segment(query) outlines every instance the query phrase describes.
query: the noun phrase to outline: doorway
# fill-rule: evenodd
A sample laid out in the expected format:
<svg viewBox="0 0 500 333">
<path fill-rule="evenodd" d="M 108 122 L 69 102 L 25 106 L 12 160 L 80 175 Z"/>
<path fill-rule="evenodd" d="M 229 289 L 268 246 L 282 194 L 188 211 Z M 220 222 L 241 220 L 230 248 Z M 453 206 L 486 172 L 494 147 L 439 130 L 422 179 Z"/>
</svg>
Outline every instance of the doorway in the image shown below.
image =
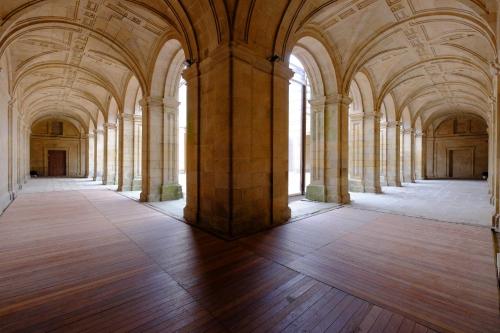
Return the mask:
<svg viewBox="0 0 500 333">
<path fill-rule="evenodd" d="M 48 175 L 51 177 L 57 177 L 66 176 L 66 150 L 48 150 Z"/>
<path fill-rule="evenodd" d="M 473 178 L 474 174 L 473 165 L 474 154 L 472 149 L 455 149 L 449 150 L 448 157 L 449 155 L 449 160 L 448 164 L 449 168 L 449 177 L 452 178 L 463 178 L 461 179 Z"/>
</svg>

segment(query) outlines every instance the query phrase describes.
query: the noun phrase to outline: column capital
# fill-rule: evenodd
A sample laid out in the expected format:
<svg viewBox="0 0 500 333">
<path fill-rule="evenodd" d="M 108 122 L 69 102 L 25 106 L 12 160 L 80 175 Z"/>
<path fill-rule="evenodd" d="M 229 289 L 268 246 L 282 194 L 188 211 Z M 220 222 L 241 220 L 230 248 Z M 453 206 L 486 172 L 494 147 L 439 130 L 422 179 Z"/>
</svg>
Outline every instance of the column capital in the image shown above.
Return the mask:
<svg viewBox="0 0 500 333">
<path fill-rule="evenodd" d="M 353 113 L 349 113 L 349 118 L 352 120 L 362 120 L 364 117 L 364 113 L 360 112 L 357 112 Z"/>
<path fill-rule="evenodd" d="M 398 127 L 402 124 L 401 123 L 397 121 L 389 121 L 391 122 L 387 122 L 386 125 L 387 128 Z"/>
<path fill-rule="evenodd" d="M 132 120 L 134 119 L 134 115 L 132 114 L 125 113 L 121 113 L 119 116 L 121 119 L 126 120 Z"/>
<path fill-rule="evenodd" d="M 316 106 L 335 105 L 340 104 L 348 106 L 352 101 L 352 100 L 349 96 L 337 94 L 330 94 L 332 95 L 322 96 L 316 96 L 310 100 L 309 101 L 310 105 L 314 107 Z"/>
<path fill-rule="evenodd" d="M 273 75 L 288 81 L 292 79 L 294 75 L 294 73 L 285 63 L 279 62 L 274 62 L 273 65 Z"/>
<path fill-rule="evenodd" d="M 402 131 L 403 134 L 412 134 L 414 131 L 414 129 L 412 128 L 403 128 Z"/>
<path fill-rule="evenodd" d="M 380 113 L 378 112 L 372 112 L 366 113 L 367 112 L 363 113 L 365 119 L 375 118 L 376 119 L 380 119 Z"/>
<path fill-rule="evenodd" d="M 415 137 L 424 137 L 426 136 L 424 132 L 420 130 L 416 130 L 418 131 L 415 131 Z"/>
<path fill-rule="evenodd" d="M 142 114 L 134 114 L 133 116 L 133 120 L 136 122 L 142 121 Z"/>
<path fill-rule="evenodd" d="M 349 106 L 352 102 L 352 98 L 347 95 L 337 94 L 333 94 L 325 96 L 325 103 L 328 104 L 340 104 L 345 106 Z"/>
<path fill-rule="evenodd" d="M 175 97 L 171 96 L 168 96 L 163 99 L 164 111 L 168 112 L 169 111 L 173 110 L 177 110 L 180 104 L 180 102 Z"/>
<path fill-rule="evenodd" d="M 94 138 L 95 137 L 95 133 L 93 130 L 92 132 L 90 132 L 87 134 L 87 138 Z"/>
<path fill-rule="evenodd" d="M 114 123 L 105 123 L 104 126 L 106 129 L 116 129 L 117 127 L 118 126 Z"/>
<path fill-rule="evenodd" d="M 143 108 L 148 107 L 159 107 L 163 106 L 163 99 L 162 97 L 154 96 L 150 96 L 140 100 L 139 103 Z"/>
<path fill-rule="evenodd" d="M 96 136 L 98 134 L 104 134 L 104 129 L 96 129 L 95 132 Z"/>
</svg>

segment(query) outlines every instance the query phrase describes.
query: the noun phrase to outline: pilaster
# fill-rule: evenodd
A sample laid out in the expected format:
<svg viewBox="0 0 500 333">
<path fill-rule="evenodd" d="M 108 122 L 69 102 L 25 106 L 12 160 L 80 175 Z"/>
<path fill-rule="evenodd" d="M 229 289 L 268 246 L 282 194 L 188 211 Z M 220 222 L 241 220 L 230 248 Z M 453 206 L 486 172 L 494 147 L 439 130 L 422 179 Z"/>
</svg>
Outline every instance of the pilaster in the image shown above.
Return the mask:
<svg viewBox="0 0 500 333">
<path fill-rule="evenodd" d="M 402 160 L 403 168 L 403 182 L 411 183 L 415 182 L 414 163 L 414 128 L 404 128 L 402 132 L 403 136 L 403 162 Z"/>
<path fill-rule="evenodd" d="M 179 164 L 178 157 L 179 152 L 178 125 L 179 101 L 173 96 L 171 97 L 167 97 L 163 100 L 164 110 L 164 124 L 163 139 L 164 145 L 163 168 L 163 180 L 161 192 L 161 200 L 175 200 L 183 198 L 182 187 L 179 183 L 178 175 L 179 171 L 178 164 Z"/>
<path fill-rule="evenodd" d="M 391 121 L 386 123 L 387 149 L 387 182 L 388 186 L 395 186 L 400 187 L 401 183 L 400 162 L 401 164 L 400 155 L 401 144 L 400 140 L 401 136 L 400 131 L 400 122 L 395 121 Z"/>
<path fill-rule="evenodd" d="M 104 163 L 103 172 L 103 184 L 108 185 L 114 185 L 116 182 L 116 147 L 117 125 L 114 123 L 105 123 L 104 126 Z"/>
<path fill-rule="evenodd" d="M 139 101 L 142 108 L 142 189 L 140 200 L 144 202 L 151 202 L 160 201 L 161 197 L 162 177 L 163 147 L 163 141 L 162 137 L 163 129 L 163 98 L 154 96 L 151 96 Z"/>
<path fill-rule="evenodd" d="M 119 163 L 118 167 L 119 171 L 118 184 L 118 191 L 131 191 L 133 188 L 134 166 L 134 114 L 121 113 L 119 117 L 120 126 L 119 127 Z"/>
</svg>

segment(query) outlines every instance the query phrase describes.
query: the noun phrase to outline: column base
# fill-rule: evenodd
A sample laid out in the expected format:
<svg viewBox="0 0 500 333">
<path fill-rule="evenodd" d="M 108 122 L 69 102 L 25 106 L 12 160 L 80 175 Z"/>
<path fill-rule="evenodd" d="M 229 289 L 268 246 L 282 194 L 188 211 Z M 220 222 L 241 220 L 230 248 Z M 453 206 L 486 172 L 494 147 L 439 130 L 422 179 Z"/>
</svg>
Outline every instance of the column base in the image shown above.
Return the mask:
<svg viewBox="0 0 500 333">
<path fill-rule="evenodd" d="M 343 194 L 340 199 L 340 204 L 349 204 L 351 202 L 350 195 L 349 193 L 345 193 L 347 194 Z"/>
<path fill-rule="evenodd" d="M 500 214 L 496 214 L 492 216 L 492 220 L 491 231 L 499 233 L 500 231 Z"/>
<path fill-rule="evenodd" d="M 367 193 L 375 193 L 377 194 L 382 193 L 381 187 L 379 186 L 366 186 L 365 184 L 364 188 L 364 192 Z"/>
<path fill-rule="evenodd" d="M 138 191 L 142 190 L 142 179 L 140 178 L 135 178 L 132 183 L 132 191 Z"/>
<path fill-rule="evenodd" d="M 177 200 L 183 198 L 182 186 L 178 184 L 168 184 L 170 185 L 166 185 L 162 186 L 161 191 L 161 201 Z"/>
<path fill-rule="evenodd" d="M 309 184 L 306 189 L 306 193 L 305 197 L 309 200 L 322 202 L 326 202 L 326 190 L 324 185 L 319 185 Z"/>
<path fill-rule="evenodd" d="M 95 176 L 94 178 L 93 176 L 93 181 L 102 181 L 103 180 L 102 176 Z"/>
<path fill-rule="evenodd" d="M 354 180 L 350 179 L 349 182 L 349 191 L 356 192 L 363 192 L 365 191 L 364 186 L 361 180 Z"/>
<path fill-rule="evenodd" d="M 388 182 L 388 186 L 398 187 L 402 187 L 402 185 L 401 181 L 397 180 L 389 180 Z"/>
<path fill-rule="evenodd" d="M 144 192 L 141 192 L 140 195 L 140 202 L 159 202 L 160 200 L 160 195 L 158 194 L 148 194 Z"/>
</svg>

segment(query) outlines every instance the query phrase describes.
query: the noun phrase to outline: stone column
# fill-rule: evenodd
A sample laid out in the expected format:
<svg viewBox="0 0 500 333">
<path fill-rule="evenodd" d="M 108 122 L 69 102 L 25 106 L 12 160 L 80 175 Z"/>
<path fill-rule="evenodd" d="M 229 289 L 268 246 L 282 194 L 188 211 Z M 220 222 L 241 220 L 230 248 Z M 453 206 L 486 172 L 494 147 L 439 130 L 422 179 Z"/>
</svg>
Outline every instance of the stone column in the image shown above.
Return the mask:
<svg viewBox="0 0 500 333">
<path fill-rule="evenodd" d="M 93 181 L 103 181 L 103 177 L 104 155 L 104 129 L 96 129 L 94 141 L 95 145 L 94 152 L 95 150 L 94 171 L 95 169 Z"/>
<path fill-rule="evenodd" d="M 16 117 L 15 116 L 14 106 L 15 100 L 11 99 L 8 104 L 8 189 L 11 200 L 15 199 L 16 195 L 15 181 L 16 177 L 15 175 L 16 165 L 15 142 Z"/>
<path fill-rule="evenodd" d="M 233 108 L 237 108 L 240 116 L 238 125 L 245 128 L 249 136 L 246 140 L 242 138 L 237 142 L 243 144 L 247 149 L 256 143 L 259 150 L 260 164 L 258 170 L 251 170 L 246 166 L 247 176 L 252 175 L 254 171 L 258 171 L 252 176 L 264 176 L 266 172 L 265 162 L 271 156 L 271 163 L 272 183 L 270 189 L 265 182 L 254 179 L 262 191 L 270 193 L 272 198 L 271 215 L 271 223 L 276 225 L 286 222 L 291 216 L 291 211 L 288 205 L 288 176 L 289 102 L 289 86 L 293 73 L 285 64 L 278 62 L 272 62 L 269 74 L 266 63 L 258 61 L 254 64 L 257 68 L 248 68 L 243 57 L 237 61 L 239 67 L 244 70 L 235 72 L 236 77 L 240 80 L 234 87 L 245 84 L 247 75 L 254 73 L 258 74 L 253 83 L 266 85 L 268 78 L 272 79 L 269 91 L 259 90 L 271 98 L 271 119 L 263 119 L 261 128 L 247 128 L 245 113 L 250 107 L 236 104 L 240 102 L 252 104 L 253 89 L 248 88 L 243 92 L 236 91 L 236 99 L 233 103 Z M 255 215 L 267 218 L 269 213 L 264 211 L 259 213 L 254 210 L 261 206 L 264 210 L 266 206 L 263 201 L 255 198 L 258 194 L 254 192 L 253 196 L 257 206 L 246 210 L 253 210 Z M 254 99 L 259 106 L 257 117 L 263 117 L 261 113 L 269 107 Z M 266 150 L 265 138 L 271 133 L 271 150 Z M 325 127 L 329 126 L 327 118 L 330 111 L 325 108 Z M 254 230 L 263 229 L 263 224 L 252 226 Z M 246 158 L 253 153 L 248 153 L 242 156 L 238 154 L 236 156 Z M 252 205 L 251 201 L 246 203 L 242 200 L 241 205 Z M 325 146 L 330 138 L 325 135 Z M 328 157 L 325 153 L 325 163 L 328 164 Z M 239 162 L 250 163 L 242 158 Z M 237 127 L 232 133 L 237 133 Z M 271 131 L 266 133 L 266 128 Z M 239 145 L 235 145 L 236 151 Z"/>
<path fill-rule="evenodd" d="M 134 127 L 133 134 L 133 172 L 132 191 L 140 191 L 142 188 L 142 114 L 135 114 L 133 120 Z"/>
<path fill-rule="evenodd" d="M 119 118 L 120 123 L 119 130 L 119 159 L 118 166 L 119 170 L 118 185 L 118 191 L 131 191 L 133 187 L 134 167 L 134 115 L 130 114 L 122 113 Z"/>
<path fill-rule="evenodd" d="M 161 193 L 161 200 L 176 200 L 183 197 L 182 188 L 179 183 L 178 176 L 179 172 L 178 165 L 179 144 L 178 139 L 178 108 L 180 104 L 175 97 L 168 97 L 163 100 L 164 106 L 164 125 L 163 140 L 164 144 L 163 165 L 163 183 Z"/>
<path fill-rule="evenodd" d="M 88 177 L 93 178 L 95 177 L 95 131 L 91 130 L 88 135 Z"/>
<path fill-rule="evenodd" d="M 492 203 L 494 207 L 494 212 L 492 218 L 492 230 L 500 233 L 500 177 L 498 177 L 500 162 L 500 135 L 498 135 L 500 128 L 500 118 L 497 113 L 500 108 L 500 100 L 498 96 L 500 96 L 500 88 L 497 81 L 496 84 L 497 88 L 497 97 L 494 102 L 492 122 L 492 126 L 494 140 L 493 157 L 494 161 L 493 166 L 494 172 L 493 185 L 493 194 Z M 498 81 L 498 69 L 496 72 Z"/>
<path fill-rule="evenodd" d="M 363 152 L 363 187 L 365 192 L 376 193 L 381 193 L 380 178 L 380 116 L 378 112 L 365 113 L 365 111 L 363 121 L 363 141 L 364 145 Z"/>
<path fill-rule="evenodd" d="M 24 128 L 24 122 L 22 118 L 21 114 L 18 113 L 17 139 L 17 190 L 21 190 L 24 183 L 23 176 L 24 178 L 24 172 L 23 168 L 24 162 L 24 134 L 23 136 Z"/>
<path fill-rule="evenodd" d="M 309 101 L 311 108 L 311 122 L 310 135 L 311 139 L 310 143 L 311 151 L 311 181 L 306 190 L 306 198 L 310 200 L 326 202 L 325 170 L 324 166 L 325 156 L 325 147 L 324 143 L 325 137 L 324 121 L 325 105 L 326 97 L 318 97 L 320 98 L 315 98 Z"/>
<path fill-rule="evenodd" d="M 358 112 L 349 114 L 349 161 L 349 189 L 354 192 L 364 192 L 363 176 L 364 176 L 364 151 L 363 116 L 363 112 Z"/>
<path fill-rule="evenodd" d="M 187 92 L 187 116 L 186 151 L 186 159 L 185 163 L 186 173 L 186 205 L 184 209 L 184 217 L 189 223 L 198 224 L 200 215 L 200 202 L 201 198 L 200 191 L 200 159 L 199 157 L 201 148 L 200 143 L 200 132 L 199 128 L 200 118 L 200 107 L 199 100 L 201 92 L 200 89 L 200 73 L 197 63 L 185 69 L 182 74 L 183 77 L 186 82 Z"/>
<path fill-rule="evenodd" d="M 425 142 L 424 133 L 421 131 L 416 131 L 415 134 L 415 178 L 419 180 L 425 179 L 425 147 L 426 149 Z"/>
<path fill-rule="evenodd" d="M 88 146 L 88 135 L 84 133 L 84 134 L 81 135 L 80 144 L 81 148 L 80 157 L 80 172 L 79 176 L 82 177 L 87 178 L 88 176 L 88 159 L 85 157 L 89 154 L 87 154 Z"/>
<path fill-rule="evenodd" d="M 185 218 L 189 222 L 229 238 L 258 231 L 287 221 L 291 215 L 288 205 L 288 91 L 292 72 L 285 63 L 275 61 L 254 53 L 244 45 L 222 45 L 210 54 L 199 66 L 189 70 L 186 77 L 188 97 L 187 171 L 188 185 Z"/>
<path fill-rule="evenodd" d="M 31 166 L 30 161 L 30 144 L 31 134 L 31 130 L 28 126 L 26 129 L 25 138 L 25 149 L 26 153 L 25 170 L 25 175 L 26 183 L 30 178 L 30 171 Z"/>
<path fill-rule="evenodd" d="M 348 174 L 349 160 L 349 153 L 348 144 L 349 140 L 348 133 L 348 118 L 349 106 L 352 102 L 352 99 L 346 95 L 336 95 L 334 98 L 334 110 L 336 110 L 335 119 L 336 126 L 330 127 L 330 131 L 335 131 L 328 133 L 334 138 L 334 142 L 330 145 L 330 150 L 335 156 L 335 163 L 331 166 L 335 166 L 337 178 L 336 184 L 337 192 L 336 199 L 331 201 L 345 204 L 350 202 Z"/>
<path fill-rule="evenodd" d="M 161 195 L 163 172 L 162 174 L 163 152 L 163 99 L 159 97 L 148 97 L 140 101 L 142 109 L 142 182 L 141 202 L 153 202 L 161 200 Z"/>
<path fill-rule="evenodd" d="M 404 128 L 403 131 L 403 159 L 402 163 L 403 167 L 403 181 L 408 183 L 415 182 L 414 163 L 414 130 L 411 128 Z"/>
<path fill-rule="evenodd" d="M 347 133 L 345 129 L 342 131 L 341 127 L 347 118 L 347 110 L 351 100 L 349 97 L 338 95 L 331 95 L 329 96 L 319 97 L 315 98 L 310 101 L 311 109 L 311 153 L 312 157 L 311 166 L 311 183 L 306 190 L 306 197 L 311 200 L 327 202 L 335 202 L 344 203 L 349 201 L 349 194 L 347 190 L 347 175 L 343 172 L 342 167 L 341 155 L 346 153 L 341 151 L 342 148 L 347 149 L 347 141 L 342 141 Z"/>
<path fill-rule="evenodd" d="M 425 156 L 424 160 L 425 166 L 425 173 L 424 175 L 426 179 L 433 178 L 435 177 L 434 172 L 434 146 L 435 140 L 433 136 L 433 134 L 429 129 L 428 134 L 428 135 L 425 140 Z"/>
<path fill-rule="evenodd" d="M 387 142 L 387 122 L 382 122 L 384 123 L 380 123 L 380 185 L 383 186 L 388 186 L 387 165 L 387 149 L 388 151 Z"/>
<path fill-rule="evenodd" d="M 103 184 L 108 185 L 114 185 L 116 181 L 116 141 L 117 129 L 116 124 L 112 123 L 105 123 L 104 126 L 104 155 L 103 178 Z"/>
</svg>

